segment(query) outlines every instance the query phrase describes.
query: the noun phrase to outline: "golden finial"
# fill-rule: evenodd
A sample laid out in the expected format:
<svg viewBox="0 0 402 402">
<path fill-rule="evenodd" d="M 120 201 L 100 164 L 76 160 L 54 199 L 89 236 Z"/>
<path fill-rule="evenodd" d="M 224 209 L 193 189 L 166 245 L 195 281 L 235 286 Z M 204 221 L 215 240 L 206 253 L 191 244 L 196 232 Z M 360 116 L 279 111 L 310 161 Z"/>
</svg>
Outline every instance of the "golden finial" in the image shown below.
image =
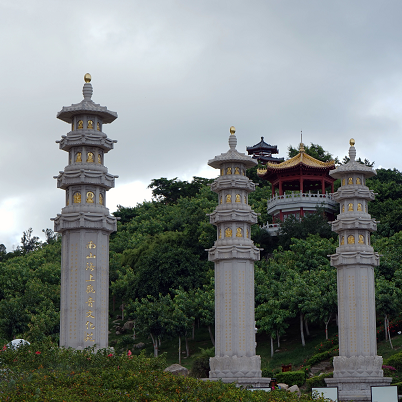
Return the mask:
<svg viewBox="0 0 402 402">
<path fill-rule="evenodd" d="M 235 129 L 235 128 L 236 127 L 232 126 L 231 125 L 230 130 L 231 135 L 234 135 L 236 130 Z"/>
<path fill-rule="evenodd" d="M 301 142 L 299 146 L 299 152 L 305 152 L 304 144 Z"/>
<path fill-rule="evenodd" d="M 84 76 L 84 80 L 86 83 L 90 83 L 91 81 L 91 75 L 88 73 L 87 72 Z"/>
<path fill-rule="evenodd" d="M 354 146 L 355 145 L 355 141 L 352 137 L 350 140 L 350 146 Z"/>
</svg>

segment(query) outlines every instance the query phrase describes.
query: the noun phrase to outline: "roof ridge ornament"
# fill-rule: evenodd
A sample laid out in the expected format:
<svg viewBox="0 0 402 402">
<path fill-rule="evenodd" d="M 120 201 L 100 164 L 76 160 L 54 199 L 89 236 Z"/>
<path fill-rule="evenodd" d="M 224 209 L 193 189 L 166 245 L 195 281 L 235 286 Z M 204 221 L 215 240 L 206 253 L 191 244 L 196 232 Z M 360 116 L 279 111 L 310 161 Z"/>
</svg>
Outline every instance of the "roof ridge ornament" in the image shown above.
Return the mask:
<svg viewBox="0 0 402 402">
<path fill-rule="evenodd" d="M 91 79 L 91 75 L 88 73 L 87 72 L 84 76 L 84 79 L 85 83 L 83 87 L 83 92 L 84 100 L 87 101 L 91 101 L 91 99 L 93 92 L 92 84 L 90 83 L 92 78 Z"/>
</svg>

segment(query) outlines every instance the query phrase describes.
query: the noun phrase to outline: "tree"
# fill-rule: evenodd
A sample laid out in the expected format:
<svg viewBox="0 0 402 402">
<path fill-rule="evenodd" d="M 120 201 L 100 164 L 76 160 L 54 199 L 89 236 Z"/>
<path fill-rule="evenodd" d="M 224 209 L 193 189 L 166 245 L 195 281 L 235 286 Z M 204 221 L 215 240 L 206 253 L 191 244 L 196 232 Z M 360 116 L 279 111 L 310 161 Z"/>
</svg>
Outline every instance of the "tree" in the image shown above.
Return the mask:
<svg viewBox="0 0 402 402">
<path fill-rule="evenodd" d="M 192 182 L 182 181 L 177 179 L 177 177 L 169 180 L 169 179 L 163 177 L 159 179 L 153 179 L 148 187 L 148 188 L 152 189 L 152 194 L 154 199 L 165 204 L 175 203 L 180 197 L 194 197 L 200 190 L 204 186 L 208 184 L 212 183 L 213 180 L 194 176 Z"/>
<path fill-rule="evenodd" d="M 293 238 L 301 239 L 305 239 L 310 235 L 318 235 L 323 238 L 335 238 L 336 234 L 332 230 L 324 211 L 324 207 L 317 207 L 316 212 L 307 214 L 300 219 L 293 216 L 288 217 L 280 226 L 278 241 L 279 245 L 287 249 L 289 248 Z"/>
<path fill-rule="evenodd" d="M 154 349 L 154 356 L 158 357 L 159 344 L 161 336 L 169 332 L 171 325 L 171 310 L 172 300 L 170 295 L 163 296 L 159 295 L 158 297 L 150 296 L 128 303 L 126 309 L 129 315 L 135 319 L 139 327 L 139 331 L 150 335 Z"/>
<path fill-rule="evenodd" d="M 26 254 L 39 248 L 41 244 L 39 237 L 35 236 L 32 236 L 33 229 L 29 228 L 28 230 L 23 232 L 23 235 L 21 239 L 21 247 L 23 254 Z"/>
<path fill-rule="evenodd" d="M 304 145 L 305 153 L 313 157 L 314 158 L 319 160 L 325 162 L 332 160 L 333 160 L 333 155 L 323 149 L 323 147 L 317 144 L 311 143 L 310 147 L 309 145 Z M 288 148 L 288 157 L 291 158 L 295 156 L 300 152 L 298 148 L 294 148 L 291 144 Z M 335 158 L 336 163 L 337 162 L 337 158 Z"/>
</svg>

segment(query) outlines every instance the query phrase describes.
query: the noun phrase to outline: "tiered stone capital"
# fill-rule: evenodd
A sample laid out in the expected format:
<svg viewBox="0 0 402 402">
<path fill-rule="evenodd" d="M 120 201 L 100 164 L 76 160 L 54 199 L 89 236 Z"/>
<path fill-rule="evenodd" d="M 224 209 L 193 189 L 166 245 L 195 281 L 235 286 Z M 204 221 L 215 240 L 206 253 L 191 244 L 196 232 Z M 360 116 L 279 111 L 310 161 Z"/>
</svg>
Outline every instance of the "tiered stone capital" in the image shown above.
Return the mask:
<svg viewBox="0 0 402 402">
<path fill-rule="evenodd" d="M 334 201 L 339 202 L 347 198 L 359 198 L 364 199 L 368 201 L 372 201 L 375 199 L 375 195 L 373 191 L 362 185 L 344 185 L 339 188 L 337 192 L 333 194 Z"/>
<path fill-rule="evenodd" d="M 78 146 L 95 146 L 99 147 L 106 153 L 113 149 L 115 143 L 118 141 L 107 138 L 106 134 L 97 132 L 93 130 L 79 130 L 70 132 L 67 136 L 62 136 L 62 140 L 57 140 L 56 143 L 59 143 L 59 147 L 60 149 L 68 152 L 71 148 Z"/>
<path fill-rule="evenodd" d="M 80 229 L 86 229 L 90 230 L 95 229 L 99 229 L 109 233 L 111 233 L 117 230 L 117 219 L 107 213 L 97 212 L 63 212 L 63 214 L 57 214 L 57 217 L 53 219 L 54 223 L 55 231 L 62 233 L 67 230 Z"/>
<path fill-rule="evenodd" d="M 249 192 L 255 191 L 255 184 L 245 176 L 230 175 L 228 176 L 222 176 L 217 180 L 211 184 L 211 190 L 218 193 L 222 190 L 229 189 L 240 189 Z"/>
<path fill-rule="evenodd" d="M 91 184 L 100 186 L 108 190 L 115 186 L 115 178 L 119 177 L 108 173 L 107 172 L 107 168 L 103 167 L 98 167 L 97 170 L 87 170 L 83 167 L 79 169 L 69 169 L 63 172 L 60 172 L 58 176 L 54 176 L 55 179 L 57 179 L 57 187 L 63 189 L 67 189 L 69 186 L 79 184 Z"/>
<path fill-rule="evenodd" d="M 342 267 L 343 268 L 355 268 L 359 266 L 379 266 L 379 254 L 373 252 L 370 246 L 371 250 L 361 251 L 355 251 L 357 250 L 349 251 L 340 251 L 335 254 L 331 255 L 331 266 L 338 268 Z M 337 251 L 341 249 L 338 247 Z"/>
<path fill-rule="evenodd" d="M 251 242 L 247 245 L 242 246 L 240 245 L 217 245 L 208 250 L 208 260 L 214 262 L 222 260 L 237 259 L 242 259 L 256 261 L 260 260 L 260 249 L 253 247 L 253 243 Z"/>
<path fill-rule="evenodd" d="M 338 234 L 342 231 L 349 229 L 354 229 L 367 230 L 373 232 L 377 230 L 377 223 L 368 213 L 362 212 L 361 214 L 357 213 L 353 214 L 349 214 L 345 213 L 341 218 L 338 214 L 338 219 L 332 223 L 332 230 Z"/>
</svg>

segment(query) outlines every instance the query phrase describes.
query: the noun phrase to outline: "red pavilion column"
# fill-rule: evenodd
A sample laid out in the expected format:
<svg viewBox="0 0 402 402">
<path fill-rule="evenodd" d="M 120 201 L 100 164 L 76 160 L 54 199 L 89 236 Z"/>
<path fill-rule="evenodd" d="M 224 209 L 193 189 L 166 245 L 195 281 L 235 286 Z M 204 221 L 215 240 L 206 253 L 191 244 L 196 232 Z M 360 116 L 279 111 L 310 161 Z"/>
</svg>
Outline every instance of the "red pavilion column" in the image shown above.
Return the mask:
<svg viewBox="0 0 402 402">
<path fill-rule="evenodd" d="M 283 195 L 282 185 L 282 181 L 280 178 L 279 183 L 279 195 Z"/>
<path fill-rule="evenodd" d="M 321 178 L 322 190 L 322 194 L 325 194 L 325 181 L 323 177 Z"/>
</svg>

